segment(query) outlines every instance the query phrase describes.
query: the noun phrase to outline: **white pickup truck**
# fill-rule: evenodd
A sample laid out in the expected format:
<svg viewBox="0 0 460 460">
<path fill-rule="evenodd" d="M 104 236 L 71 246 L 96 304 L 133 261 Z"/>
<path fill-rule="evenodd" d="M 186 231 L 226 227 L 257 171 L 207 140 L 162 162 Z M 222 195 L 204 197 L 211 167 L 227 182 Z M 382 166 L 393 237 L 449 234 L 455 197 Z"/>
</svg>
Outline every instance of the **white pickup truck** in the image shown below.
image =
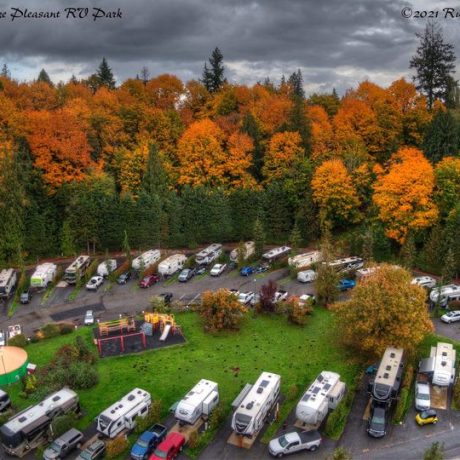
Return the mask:
<svg viewBox="0 0 460 460">
<path fill-rule="evenodd" d="M 282 301 L 284 301 L 288 299 L 288 292 L 284 290 L 278 290 L 280 291 L 276 291 L 274 295 L 273 302 L 276 303 Z"/>
<path fill-rule="evenodd" d="M 279 458 L 283 457 L 285 455 L 304 450 L 316 451 L 321 444 L 322 440 L 321 436 L 318 431 L 314 430 L 310 431 L 298 431 L 290 432 L 270 441 L 269 446 L 269 451 L 272 456 Z"/>
</svg>

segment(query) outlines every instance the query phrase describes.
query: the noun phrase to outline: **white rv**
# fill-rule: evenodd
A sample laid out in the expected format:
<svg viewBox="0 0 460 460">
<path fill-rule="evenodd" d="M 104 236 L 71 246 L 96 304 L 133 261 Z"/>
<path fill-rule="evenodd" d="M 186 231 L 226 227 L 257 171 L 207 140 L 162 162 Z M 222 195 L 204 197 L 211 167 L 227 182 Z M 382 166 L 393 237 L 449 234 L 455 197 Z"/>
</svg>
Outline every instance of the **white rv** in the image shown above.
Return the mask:
<svg viewBox="0 0 460 460">
<path fill-rule="evenodd" d="M 328 263 L 328 265 L 334 267 L 337 271 L 341 272 L 345 272 L 362 268 L 364 264 L 364 260 L 359 257 L 352 256 L 352 257 L 343 258 L 334 260 Z"/>
<path fill-rule="evenodd" d="M 222 244 L 214 243 L 209 246 L 196 254 L 195 259 L 196 264 L 201 265 L 207 265 L 213 262 L 221 256 L 222 252 Z"/>
<path fill-rule="evenodd" d="M 300 282 L 304 283 L 313 282 L 317 277 L 317 273 L 313 270 L 304 270 L 306 271 L 302 271 L 298 272 L 297 276 L 297 280 Z"/>
<path fill-rule="evenodd" d="M 288 264 L 293 267 L 297 269 L 306 268 L 310 267 L 313 264 L 320 261 L 321 257 L 321 251 L 313 251 L 311 252 L 297 255 L 288 259 Z"/>
<path fill-rule="evenodd" d="M 363 268 L 356 270 L 356 278 L 359 279 L 363 279 L 368 277 L 375 273 L 376 271 L 380 269 L 380 266 L 373 266 L 371 267 Z"/>
<path fill-rule="evenodd" d="M 97 275 L 99 276 L 106 277 L 117 268 L 117 263 L 116 259 L 108 259 L 98 265 L 97 270 Z"/>
<path fill-rule="evenodd" d="M 151 397 L 148 392 L 138 388 L 137 387 L 121 399 L 102 412 L 97 418 L 96 423 L 96 427 L 98 432 L 110 438 L 116 437 L 121 431 L 133 429 L 136 425 L 136 417 L 142 417 L 146 416 L 151 405 Z"/>
<path fill-rule="evenodd" d="M 248 241 L 244 243 L 244 250 L 243 259 L 246 260 L 254 254 L 255 250 L 255 242 L 253 241 Z M 233 262 L 238 262 L 238 254 L 240 247 L 233 249 L 230 254 L 230 260 Z"/>
<path fill-rule="evenodd" d="M 17 282 L 17 275 L 15 269 L 9 268 L 11 269 L 5 269 L 0 271 L 0 298 L 7 298 L 11 296 L 14 290 L 14 288 Z"/>
<path fill-rule="evenodd" d="M 439 302 L 441 307 L 447 307 L 449 302 L 456 300 L 460 300 L 460 286 L 455 284 L 448 284 L 450 285 L 445 285 L 440 288 L 434 288 L 430 293 L 430 300 L 433 304 Z"/>
<path fill-rule="evenodd" d="M 183 269 L 186 262 L 188 258 L 183 254 L 176 254 L 170 256 L 158 264 L 158 273 L 163 276 L 172 275 L 177 272 Z"/>
<path fill-rule="evenodd" d="M 278 247 L 268 251 L 263 254 L 262 257 L 264 260 L 270 263 L 273 262 L 278 259 L 286 256 L 290 253 L 291 249 L 290 247 L 286 246 L 281 246 L 283 247 Z"/>
<path fill-rule="evenodd" d="M 431 346 L 430 358 L 434 358 L 434 366 L 432 380 L 433 385 L 442 386 L 448 386 L 454 383 L 455 376 L 456 351 L 450 343 L 437 342 L 437 346 Z"/>
<path fill-rule="evenodd" d="M 208 417 L 212 411 L 219 402 L 218 384 L 209 380 L 201 379 L 184 397 L 179 403 L 175 411 L 175 417 L 180 424 L 193 424 L 202 416 Z"/>
<path fill-rule="evenodd" d="M 30 282 L 31 287 L 40 288 L 45 288 L 52 283 L 56 276 L 57 270 L 57 266 L 52 263 L 45 263 L 37 266 L 35 272 L 32 274 Z"/>
<path fill-rule="evenodd" d="M 344 396 L 346 387 L 345 383 L 340 380 L 340 375 L 334 372 L 323 371 L 310 386 L 304 394 L 297 405 L 296 410 L 296 416 L 302 423 L 314 425 L 320 424 L 324 419 L 330 409 L 335 409 Z"/>
<path fill-rule="evenodd" d="M 132 261 L 132 268 L 138 271 L 142 269 L 145 269 L 151 266 L 160 260 L 161 256 L 161 251 L 157 249 L 158 250 L 149 250 L 143 253 L 137 257 Z"/>
<path fill-rule="evenodd" d="M 238 405 L 232 417 L 232 428 L 237 435 L 251 437 L 258 434 L 271 410 L 277 401 L 280 390 L 281 379 L 280 375 L 274 374 L 267 372 L 263 372 L 244 398 Z"/>
<path fill-rule="evenodd" d="M 31 406 L 16 414 L 5 423 L 0 429 L 0 434 L 2 446 L 8 454 L 15 456 L 22 457 L 31 450 L 47 442 L 51 423 L 56 416 L 79 410 L 79 402 L 78 395 L 73 391 L 67 388 L 64 388 L 59 391 L 52 394 L 35 406 Z"/>
<path fill-rule="evenodd" d="M 71 284 L 76 284 L 79 277 L 82 277 L 86 271 L 86 270 L 90 264 L 90 257 L 87 255 L 81 255 L 71 263 L 72 264 L 67 267 L 64 274 L 64 280 Z"/>
</svg>

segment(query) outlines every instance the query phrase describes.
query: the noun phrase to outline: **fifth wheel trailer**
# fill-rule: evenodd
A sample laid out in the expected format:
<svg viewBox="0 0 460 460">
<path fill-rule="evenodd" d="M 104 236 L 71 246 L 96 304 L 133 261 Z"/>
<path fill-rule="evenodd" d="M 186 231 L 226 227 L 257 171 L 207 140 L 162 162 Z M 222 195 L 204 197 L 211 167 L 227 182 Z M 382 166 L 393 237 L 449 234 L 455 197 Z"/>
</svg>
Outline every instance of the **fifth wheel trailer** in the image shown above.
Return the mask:
<svg viewBox="0 0 460 460">
<path fill-rule="evenodd" d="M 168 257 L 159 263 L 158 268 L 158 273 L 162 276 L 170 276 L 183 269 L 187 259 L 186 255 L 182 254 L 175 254 Z"/>
<path fill-rule="evenodd" d="M 254 254 L 255 250 L 255 242 L 253 241 L 248 241 L 243 244 L 242 250 L 243 252 L 243 259 L 246 260 Z M 230 252 L 230 261 L 234 262 L 238 262 L 239 251 L 240 249 L 239 247 L 234 249 Z"/>
<path fill-rule="evenodd" d="M 11 268 L 9 269 L 5 269 L 0 271 L 0 298 L 8 298 L 12 295 L 17 282 L 17 274 L 15 270 Z"/>
<path fill-rule="evenodd" d="M 161 251 L 157 249 L 158 250 L 149 250 L 143 253 L 134 259 L 132 261 L 132 268 L 137 271 L 143 270 L 153 265 L 160 260 L 161 256 Z"/>
</svg>

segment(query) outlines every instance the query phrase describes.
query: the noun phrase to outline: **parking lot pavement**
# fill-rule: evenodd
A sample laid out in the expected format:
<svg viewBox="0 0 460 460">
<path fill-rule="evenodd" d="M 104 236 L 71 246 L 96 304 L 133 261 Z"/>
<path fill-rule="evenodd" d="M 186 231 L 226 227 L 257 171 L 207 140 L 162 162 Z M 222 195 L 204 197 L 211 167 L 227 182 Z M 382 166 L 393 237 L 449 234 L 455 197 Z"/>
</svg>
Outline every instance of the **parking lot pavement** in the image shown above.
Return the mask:
<svg viewBox="0 0 460 460">
<path fill-rule="evenodd" d="M 460 342 L 460 322 L 456 322 L 449 324 L 444 323 L 438 318 L 434 318 L 433 321 L 437 335 L 438 334 Z"/>
</svg>

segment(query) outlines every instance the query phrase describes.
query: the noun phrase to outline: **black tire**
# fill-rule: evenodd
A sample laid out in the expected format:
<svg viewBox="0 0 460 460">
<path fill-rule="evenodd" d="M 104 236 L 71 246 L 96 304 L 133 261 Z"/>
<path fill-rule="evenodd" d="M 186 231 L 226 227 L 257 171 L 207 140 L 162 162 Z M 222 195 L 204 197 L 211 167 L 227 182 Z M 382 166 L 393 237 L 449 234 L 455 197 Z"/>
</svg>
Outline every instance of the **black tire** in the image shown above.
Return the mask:
<svg viewBox="0 0 460 460">
<path fill-rule="evenodd" d="M 437 422 L 436 420 L 431 423 L 435 425 Z"/>
<path fill-rule="evenodd" d="M 319 448 L 317 447 L 319 446 L 315 445 L 313 446 L 308 450 L 312 452 L 313 452 L 317 450 Z"/>
<path fill-rule="evenodd" d="M 285 455 L 282 453 L 280 453 L 276 455 L 277 458 L 281 458 Z"/>
</svg>

